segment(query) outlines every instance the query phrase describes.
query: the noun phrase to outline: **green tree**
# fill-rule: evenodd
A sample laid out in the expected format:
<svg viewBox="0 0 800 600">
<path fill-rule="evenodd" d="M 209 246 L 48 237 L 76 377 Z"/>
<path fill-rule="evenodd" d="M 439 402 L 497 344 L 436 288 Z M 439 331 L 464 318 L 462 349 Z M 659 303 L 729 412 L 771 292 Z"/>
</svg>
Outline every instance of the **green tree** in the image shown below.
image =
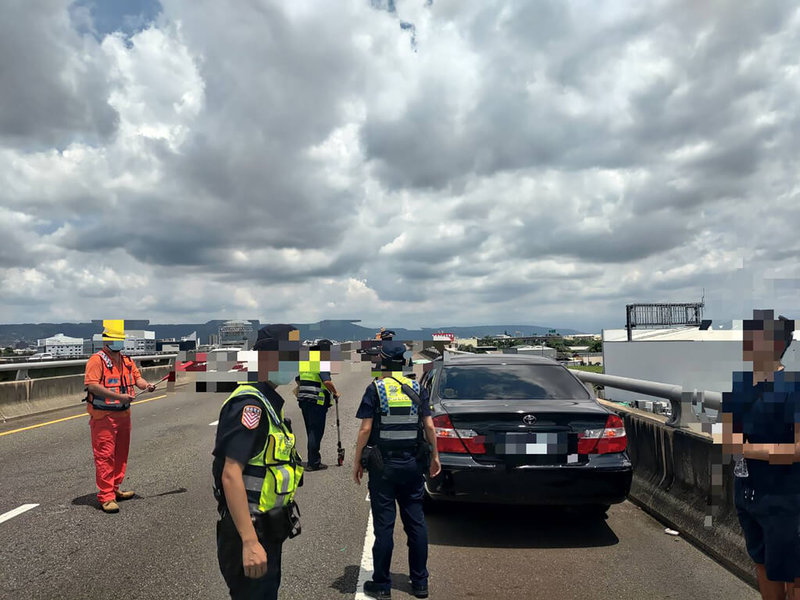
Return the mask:
<svg viewBox="0 0 800 600">
<path fill-rule="evenodd" d="M 601 339 L 592 339 L 588 346 L 588 352 L 602 352 L 603 344 Z"/>
<path fill-rule="evenodd" d="M 551 338 L 546 340 L 545 343 L 547 346 L 555 349 L 560 352 L 564 352 L 567 353 L 571 352 L 570 348 L 565 344 L 564 339 L 559 337 L 560 338 Z"/>
</svg>

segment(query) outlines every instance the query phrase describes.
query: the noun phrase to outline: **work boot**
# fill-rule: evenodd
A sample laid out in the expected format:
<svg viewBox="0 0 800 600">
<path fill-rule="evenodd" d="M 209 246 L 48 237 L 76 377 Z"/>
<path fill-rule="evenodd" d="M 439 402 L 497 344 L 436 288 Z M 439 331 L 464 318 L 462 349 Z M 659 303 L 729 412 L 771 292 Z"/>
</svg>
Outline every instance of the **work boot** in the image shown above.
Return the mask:
<svg viewBox="0 0 800 600">
<path fill-rule="evenodd" d="M 412 587 L 413 595 L 417 598 L 428 598 L 428 588 L 427 584 L 419 585 L 413 585 L 412 583 Z"/>
<path fill-rule="evenodd" d="M 317 465 L 313 466 L 309 466 L 304 470 L 311 471 L 317 471 L 326 470 L 328 467 L 328 465 L 324 463 L 320 463 Z"/>
<path fill-rule="evenodd" d="M 114 500 L 110 500 L 101 504 L 102 510 L 107 513 L 119 513 L 119 506 Z"/>
<path fill-rule="evenodd" d="M 120 501 L 125 500 L 131 499 L 135 495 L 135 491 L 128 491 L 116 490 L 115 492 L 116 500 Z"/>
<path fill-rule="evenodd" d="M 384 585 L 378 584 L 370 580 L 364 583 L 364 594 L 379 600 L 391 600 L 391 589 L 386 587 Z"/>
</svg>

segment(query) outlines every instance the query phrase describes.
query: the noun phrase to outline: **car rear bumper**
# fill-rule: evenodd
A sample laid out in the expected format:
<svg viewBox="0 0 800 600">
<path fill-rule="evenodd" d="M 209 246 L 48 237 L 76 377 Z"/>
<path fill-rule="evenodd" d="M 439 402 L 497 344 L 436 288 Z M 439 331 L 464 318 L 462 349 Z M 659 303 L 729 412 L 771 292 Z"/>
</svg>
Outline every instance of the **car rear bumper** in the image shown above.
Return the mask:
<svg viewBox="0 0 800 600">
<path fill-rule="evenodd" d="M 441 500 L 486 503 L 552 505 L 614 504 L 624 502 L 630 489 L 632 478 L 632 466 L 626 453 L 592 456 L 589 464 L 539 467 L 524 467 L 510 468 L 504 465 L 483 465 L 468 456 L 456 455 L 441 455 L 442 473 L 435 478 L 426 480 L 426 491 L 432 499 Z"/>
</svg>

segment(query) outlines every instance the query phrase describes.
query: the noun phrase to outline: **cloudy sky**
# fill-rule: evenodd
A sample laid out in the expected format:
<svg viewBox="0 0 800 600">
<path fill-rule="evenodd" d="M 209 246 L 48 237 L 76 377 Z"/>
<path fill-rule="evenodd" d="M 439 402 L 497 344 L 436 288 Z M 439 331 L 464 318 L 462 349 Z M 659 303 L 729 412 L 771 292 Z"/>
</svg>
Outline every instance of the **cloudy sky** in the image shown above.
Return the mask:
<svg viewBox="0 0 800 600">
<path fill-rule="evenodd" d="M 4 0 L 0 13 L 0 322 L 78 321 L 118 316 L 176 323 L 227 317 L 303 322 L 327 318 L 361 318 L 365 324 L 413 327 L 521 322 L 593 330 L 623 325 L 626 302 L 698 301 L 705 290 L 707 318 L 741 318 L 757 306 L 800 317 L 800 163 L 800 10 L 793 0 L 753 2 L 667 0 L 649 2 L 462 0 L 241 1 L 233 4 L 209 0 Z"/>
</svg>

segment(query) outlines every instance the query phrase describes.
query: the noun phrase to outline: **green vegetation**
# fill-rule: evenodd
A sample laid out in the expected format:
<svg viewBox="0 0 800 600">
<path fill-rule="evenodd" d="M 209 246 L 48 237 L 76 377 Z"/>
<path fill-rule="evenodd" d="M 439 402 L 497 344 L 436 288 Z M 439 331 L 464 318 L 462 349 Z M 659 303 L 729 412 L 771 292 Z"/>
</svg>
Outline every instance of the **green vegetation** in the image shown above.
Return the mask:
<svg viewBox="0 0 800 600">
<path fill-rule="evenodd" d="M 474 346 L 462 344 L 457 345 L 457 350 L 467 352 L 475 353 L 479 353 Z M 480 353 L 484 353 L 482 350 Z"/>
</svg>

